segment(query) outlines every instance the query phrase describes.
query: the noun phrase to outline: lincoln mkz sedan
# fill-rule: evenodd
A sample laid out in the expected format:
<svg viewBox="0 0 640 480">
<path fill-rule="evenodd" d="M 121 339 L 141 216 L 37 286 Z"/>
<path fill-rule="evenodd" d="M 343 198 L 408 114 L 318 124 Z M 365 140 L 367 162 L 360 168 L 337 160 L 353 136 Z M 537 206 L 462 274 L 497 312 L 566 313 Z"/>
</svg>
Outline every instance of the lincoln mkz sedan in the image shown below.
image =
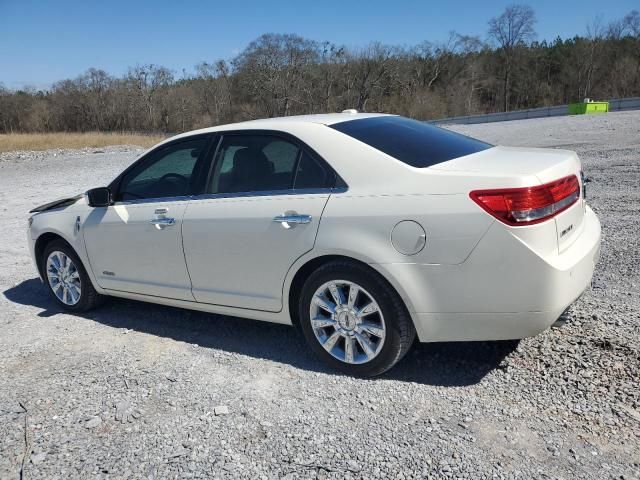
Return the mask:
<svg viewBox="0 0 640 480">
<path fill-rule="evenodd" d="M 299 326 L 311 349 L 332 366 L 354 375 L 373 376 L 388 370 L 404 356 L 416 338 L 421 342 L 517 339 L 535 335 L 552 325 L 589 285 L 600 249 L 600 223 L 585 201 L 584 181 L 578 156 L 572 151 L 497 146 L 396 115 L 344 113 L 257 120 L 194 131 L 173 137 L 146 152 L 108 186 L 35 208 L 29 220 L 29 247 L 39 273 L 54 300 L 69 311 L 82 312 L 99 305 L 106 295 Z"/>
</svg>

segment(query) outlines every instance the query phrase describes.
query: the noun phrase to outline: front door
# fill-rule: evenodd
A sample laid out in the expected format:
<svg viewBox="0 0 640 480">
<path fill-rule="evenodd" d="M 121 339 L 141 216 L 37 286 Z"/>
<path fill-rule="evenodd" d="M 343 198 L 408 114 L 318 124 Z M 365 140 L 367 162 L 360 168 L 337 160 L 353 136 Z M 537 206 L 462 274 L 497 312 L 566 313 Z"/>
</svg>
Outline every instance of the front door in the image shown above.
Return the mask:
<svg viewBox="0 0 640 480">
<path fill-rule="evenodd" d="M 181 231 L 184 214 L 192 194 L 206 162 L 207 137 L 197 137 L 191 139 L 174 142 L 148 154 L 124 174 L 114 194 L 114 205 L 104 208 L 95 208 L 86 220 L 83 229 L 90 264 L 99 285 L 106 289 L 192 301 L 191 285 L 185 262 L 182 244 Z"/>
<path fill-rule="evenodd" d="M 225 135 L 219 145 L 208 189 L 209 194 L 194 198 L 188 205 L 183 222 L 183 240 L 187 265 L 191 278 L 194 298 L 199 302 L 251 309 L 281 311 L 283 284 L 288 270 L 299 257 L 313 248 L 322 213 L 330 194 L 335 177 L 325 164 L 292 140 L 263 134 Z"/>
</svg>

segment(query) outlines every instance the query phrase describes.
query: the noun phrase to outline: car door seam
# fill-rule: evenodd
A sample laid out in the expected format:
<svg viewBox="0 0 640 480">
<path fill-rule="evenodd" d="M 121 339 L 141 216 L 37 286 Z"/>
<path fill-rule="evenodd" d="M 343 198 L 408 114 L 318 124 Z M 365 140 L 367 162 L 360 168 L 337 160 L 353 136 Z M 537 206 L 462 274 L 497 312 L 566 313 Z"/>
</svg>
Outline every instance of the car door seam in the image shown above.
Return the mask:
<svg viewBox="0 0 640 480">
<path fill-rule="evenodd" d="M 197 302 L 193 290 L 193 283 L 189 269 L 188 263 L 186 257 L 186 253 L 184 245 L 184 221 L 186 217 L 188 209 L 191 203 L 191 200 L 189 200 L 184 210 L 182 218 L 180 224 L 180 239 L 182 250 L 185 267 L 189 281 L 190 286 L 189 290 L 194 302 Z"/>
<path fill-rule="evenodd" d="M 300 255 L 292 262 L 287 271 L 284 277 L 282 288 L 281 299 L 281 309 L 276 313 L 279 313 L 283 311 L 285 307 L 285 286 L 289 277 L 291 270 L 298 260 L 312 251 L 315 247 L 319 233 L 324 212 L 332 195 L 330 192 L 326 200 L 318 219 L 318 225 L 315 233 L 314 240 L 310 249 L 304 252 Z"/>
<path fill-rule="evenodd" d="M 95 271 L 91 261 L 91 258 L 87 244 L 85 233 L 86 227 L 85 229 L 85 224 L 89 217 L 91 213 L 89 213 L 84 219 L 81 226 L 80 231 L 82 238 L 82 245 L 84 249 L 84 252 L 86 256 L 88 265 L 90 269 L 96 284 L 101 288 L 105 288 L 99 283 L 99 278 Z"/>
</svg>

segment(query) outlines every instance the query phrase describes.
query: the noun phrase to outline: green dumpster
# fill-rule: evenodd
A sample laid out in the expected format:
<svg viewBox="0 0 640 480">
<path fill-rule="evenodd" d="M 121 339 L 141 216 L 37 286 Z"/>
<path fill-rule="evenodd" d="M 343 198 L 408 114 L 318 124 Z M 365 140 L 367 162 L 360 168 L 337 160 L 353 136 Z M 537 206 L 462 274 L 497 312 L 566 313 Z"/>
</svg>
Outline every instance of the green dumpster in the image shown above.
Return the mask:
<svg viewBox="0 0 640 480">
<path fill-rule="evenodd" d="M 609 109 L 609 103 L 604 101 L 591 101 L 586 98 L 584 102 L 574 103 L 569 103 L 569 115 L 588 114 L 607 113 Z"/>
</svg>

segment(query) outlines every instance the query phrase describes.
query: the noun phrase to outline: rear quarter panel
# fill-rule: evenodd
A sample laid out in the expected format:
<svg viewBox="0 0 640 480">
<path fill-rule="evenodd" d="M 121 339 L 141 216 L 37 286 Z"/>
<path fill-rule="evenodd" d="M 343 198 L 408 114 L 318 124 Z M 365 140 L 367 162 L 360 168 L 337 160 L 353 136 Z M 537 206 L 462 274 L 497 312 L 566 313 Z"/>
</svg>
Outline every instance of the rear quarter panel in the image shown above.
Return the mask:
<svg viewBox="0 0 640 480">
<path fill-rule="evenodd" d="M 382 264 L 387 263 L 462 264 L 494 220 L 479 209 L 464 194 L 444 195 L 413 194 L 401 195 L 362 195 L 345 193 L 331 195 L 324 212 L 317 240 L 317 247 L 335 254 L 349 255 L 356 252 L 370 263 Z M 405 220 L 411 220 L 420 224 L 426 232 L 426 245 L 418 254 L 406 255 L 396 251 L 391 241 L 391 232 L 398 223 Z"/>
</svg>

